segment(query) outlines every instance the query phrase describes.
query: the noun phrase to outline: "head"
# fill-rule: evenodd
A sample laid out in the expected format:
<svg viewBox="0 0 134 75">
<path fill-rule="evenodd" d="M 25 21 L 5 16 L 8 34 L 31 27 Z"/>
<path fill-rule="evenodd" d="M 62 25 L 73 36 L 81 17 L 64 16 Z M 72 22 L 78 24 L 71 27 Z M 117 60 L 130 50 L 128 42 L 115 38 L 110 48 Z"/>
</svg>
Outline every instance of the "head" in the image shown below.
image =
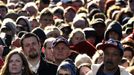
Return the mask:
<svg viewBox="0 0 134 75">
<path fill-rule="evenodd" d="M 33 2 L 29 2 L 27 3 L 26 3 L 24 7 L 23 6 L 22 10 L 26 10 L 29 14 L 29 16 L 36 16 L 38 14 L 38 10 L 37 5 Z"/>
<path fill-rule="evenodd" d="M 95 29 L 97 33 L 97 36 L 101 36 L 102 37 L 105 31 L 106 27 L 104 20 L 100 18 L 96 18 L 98 19 L 92 19 L 90 23 L 91 27 Z"/>
<path fill-rule="evenodd" d="M 22 16 L 21 16 L 17 18 L 16 23 L 18 27 L 19 25 L 23 27 L 21 28 L 25 29 L 23 30 L 29 32 L 31 31 L 31 25 L 28 19 L 28 17 Z M 21 31 L 21 30 L 20 29 L 20 31 Z"/>
<path fill-rule="evenodd" d="M 101 46 L 100 44 L 100 50 L 101 48 L 104 52 L 104 70 L 106 71 L 110 71 L 110 72 L 118 68 L 118 66 L 122 58 L 123 54 L 123 50 L 124 50 L 121 43 L 119 41 L 111 39 L 107 40 L 109 41 L 104 41 L 104 44 L 103 42 Z"/>
<path fill-rule="evenodd" d="M 41 11 L 39 21 L 41 26 L 44 27 L 49 26 L 54 24 L 53 15 L 50 9 L 51 8 L 46 8 Z M 43 27 L 43 29 L 44 29 L 44 28 Z"/>
<path fill-rule="evenodd" d="M 84 31 L 86 40 L 90 42 L 91 44 L 95 45 L 96 43 L 96 38 L 97 38 L 96 34 L 96 30 L 94 28 L 86 27 L 88 28 L 84 28 L 83 31 Z"/>
<path fill-rule="evenodd" d="M 79 16 L 75 16 L 72 23 L 72 29 L 80 28 L 83 29 L 87 27 L 88 27 L 88 25 L 86 21 L 87 20 L 82 17 L 78 15 Z"/>
<path fill-rule="evenodd" d="M 117 40 L 121 40 L 123 35 L 122 34 L 122 27 L 120 23 L 116 21 L 112 21 L 108 26 L 105 32 L 104 38 L 106 39 L 104 40 L 107 40 L 111 38 Z"/>
<path fill-rule="evenodd" d="M 32 59 L 39 58 L 40 56 L 40 54 L 41 44 L 38 36 L 33 33 L 29 33 L 31 32 L 27 33 L 22 36 L 20 41 L 21 45 L 22 48 L 24 53 L 27 57 L 27 58 Z"/>
<path fill-rule="evenodd" d="M 73 60 L 67 59 L 65 60 L 58 66 L 57 73 L 56 75 L 76 75 L 77 71 L 75 66 L 73 62 L 71 61 Z"/>
<path fill-rule="evenodd" d="M 124 52 L 123 57 L 127 58 L 130 62 L 131 61 L 134 55 L 134 52 L 133 47 L 129 46 L 125 47 L 124 48 Z"/>
<path fill-rule="evenodd" d="M 69 44 L 67 40 L 68 39 L 66 39 L 63 37 L 57 37 L 55 41 L 53 43 L 53 54 L 56 62 L 57 60 L 60 64 L 62 62 L 60 61 L 66 60 L 64 59 L 68 58 L 69 54 L 70 56 L 70 51 Z"/>
<path fill-rule="evenodd" d="M 62 32 L 58 27 L 54 26 L 47 26 L 47 28 L 46 26 L 44 30 L 46 34 L 47 39 L 48 38 L 51 37 L 57 38 L 57 37 L 62 35 Z"/>
<path fill-rule="evenodd" d="M 35 34 L 39 37 L 41 44 L 42 47 L 43 45 L 43 44 L 46 39 L 46 35 L 43 29 L 39 27 L 35 27 L 37 28 L 34 28 L 31 32 Z"/>
<path fill-rule="evenodd" d="M 133 4 L 134 6 L 134 0 L 128 0 L 128 5 L 131 11 L 134 13 L 134 9 Z"/>
<path fill-rule="evenodd" d="M 22 72 L 23 75 L 32 74 L 32 73 L 28 65 L 27 59 L 25 57 L 22 52 L 21 52 L 17 50 L 13 50 L 6 56 L 4 64 L 1 70 L 1 74 L 3 75 L 14 74 L 21 74 Z"/>
<path fill-rule="evenodd" d="M 73 45 L 75 45 L 79 43 L 80 42 L 85 40 L 85 33 L 81 30 L 83 29 L 77 28 L 73 30 L 70 34 L 69 39 L 69 43 Z"/>
<path fill-rule="evenodd" d="M 81 75 L 85 75 L 91 68 L 92 63 L 92 59 L 90 58 L 91 57 L 86 54 L 81 54 L 77 55 L 77 57 L 75 59 L 75 64 L 79 71 L 79 74 Z"/>
<path fill-rule="evenodd" d="M 6 4 L 1 1 L 0 4 L 0 19 L 2 19 L 2 21 L 8 12 L 8 9 L 6 5 Z"/>
<path fill-rule="evenodd" d="M 43 45 L 44 49 L 45 47 L 45 52 L 46 60 L 50 61 L 54 61 L 53 50 L 53 46 L 52 48 L 53 44 L 53 43 L 56 39 L 52 37 L 51 37 L 47 39 L 46 39 Z"/>
<path fill-rule="evenodd" d="M 76 14 L 76 12 L 75 8 L 74 8 L 70 6 L 68 7 L 64 10 L 64 18 L 67 23 L 70 22 L 72 22 Z"/>
</svg>

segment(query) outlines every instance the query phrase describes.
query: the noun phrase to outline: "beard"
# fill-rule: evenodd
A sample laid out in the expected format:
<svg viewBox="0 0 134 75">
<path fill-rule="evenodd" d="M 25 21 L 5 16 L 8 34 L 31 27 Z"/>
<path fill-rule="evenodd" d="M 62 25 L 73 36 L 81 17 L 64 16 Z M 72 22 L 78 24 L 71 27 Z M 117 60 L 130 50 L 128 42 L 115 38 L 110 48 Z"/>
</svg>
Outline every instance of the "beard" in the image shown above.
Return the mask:
<svg viewBox="0 0 134 75">
<path fill-rule="evenodd" d="M 32 59 L 34 59 L 38 57 L 39 55 L 37 51 L 30 51 L 28 57 Z"/>
</svg>

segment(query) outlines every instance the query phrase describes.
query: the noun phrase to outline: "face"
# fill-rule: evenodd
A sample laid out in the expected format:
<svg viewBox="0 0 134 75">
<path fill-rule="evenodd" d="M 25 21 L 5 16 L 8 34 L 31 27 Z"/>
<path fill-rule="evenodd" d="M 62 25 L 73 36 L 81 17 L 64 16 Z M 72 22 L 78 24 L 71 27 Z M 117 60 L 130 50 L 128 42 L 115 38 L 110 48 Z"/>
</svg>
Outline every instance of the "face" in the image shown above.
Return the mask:
<svg viewBox="0 0 134 75">
<path fill-rule="evenodd" d="M 35 19 L 31 20 L 33 21 L 30 21 L 32 29 L 33 29 L 39 26 L 39 22 Z"/>
<path fill-rule="evenodd" d="M 114 38 L 112 39 L 118 40 L 119 36 L 118 33 L 114 32 L 115 31 L 110 31 L 109 34 L 109 38 Z"/>
<path fill-rule="evenodd" d="M 104 56 L 104 67 L 106 71 L 112 71 L 117 68 L 117 67 L 121 60 L 121 57 L 118 49 L 114 47 L 107 47 L 106 49 L 105 47 Z"/>
<path fill-rule="evenodd" d="M 67 58 L 69 56 L 70 52 L 70 51 L 67 45 L 61 42 L 62 43 L 58 43 L 53 49 L 55 50 L 53 50 L 54 58 L 57 59 L 63 60 Z"/>
<path fill-rule="evenodd" d="M 130 8 L 132 11 L 133 13 L 134 11 L 134 5 L 133 7 L 134 3 L 134 0 L 131 1 L 133 2 L 130 2 Z"/>
<path fill-rule="evenodd" d="M 71 75 L 71 72 L 68 70 L 60 69 L 58 73 L 58 75 Z"/>
<path fill-rule="evenodd" d="M 0 17 L 4 18 L 6 16 L 7 12 L 5 8 L 0 8 Z"/>
<path fill-rule="evenodd" d="M 65 18 L 67 22 L 72 22 L 74 18 L 76 13 L 72 10 L 70 10 L 65 13 Z"/>
<path fill-rule="evenodd" d="M 97 24 L 92 27 L 96 30 L 97 34 L 97 35 L 102 36 L 104 34 L 105 30 L 105 26 L 101 24 Z"/>
<path fill-rule="evenodd" d="M 47 41 L 45 50 L 46 58 L 46 59 L 51 61 L 52 60 L 53 62 L 54 58 L 53 53 L 52 43 L 54 42 L 50 41 L 52 42 L 48 42 Z"/>
<path fill-rule="evenodd" d="M 82 33 L 78 32 L 77 33 L 76 32 L 72 38 L 72 41 L 73 45 L 77 44 L 82 41 L 84 40 L 84 35 Z"/>
<path fill-rule="evenodd" d="M 53 16 L 49 16 L 45 15 L 47 16 L 43 16 L 40 18 L 40 22 L 42 25 L 49 26 L 52 24 L 53 24 Z"/>
<path fill-rule="evenodd" d="M 30 8 L 29 6 L 26 10 L 28 11 L 30 16 L 36 16 L 37 12 L 37 11 L 32 5 Z"/>
<path fill-rule="evenodd" d="M 124 51 L 123 57 L 124 55 L 125 59 L 126 57 L 130 62 L 133 57 L 132 52 L 130 51 Z"/>
<path fill-rule="evenodd" d="M 84 66 L 82 68 L 81 66 L 79 73 L 80 71 L 80 75 L 86 75 L 88 71 L 89 73 L 90 69 L 91 68 Z"/>
<path fill-rule="evenodd" d="M 26 22 L 22 19 L 18 21 L 18 24 L 23 26 L 22 27 L 26 30 L 28 30 L 28 26 Z"/>
<path fill-rule="evenodd" d="M 17 74 L 15 75 L 20 74 L 22 73 L 22 69 L 24 69 L 23 64 L 21 57 L 17 54 L 13 54 L 15 55 L 12 55 L 9 61 L 9 71 L 11 74 L 11 75 L 15 74 L 13 75 Z"/>
<path fill-rule="evenodd" d="M 25 54 L 28 58 L 33 59 L 39 57 L 40 53 L 41 44 L 40 46 L 40 44 L 35 37 L 27 37 L 29 38 L 25 38 L 23 41 L 23 50 Z"/>
</svg>

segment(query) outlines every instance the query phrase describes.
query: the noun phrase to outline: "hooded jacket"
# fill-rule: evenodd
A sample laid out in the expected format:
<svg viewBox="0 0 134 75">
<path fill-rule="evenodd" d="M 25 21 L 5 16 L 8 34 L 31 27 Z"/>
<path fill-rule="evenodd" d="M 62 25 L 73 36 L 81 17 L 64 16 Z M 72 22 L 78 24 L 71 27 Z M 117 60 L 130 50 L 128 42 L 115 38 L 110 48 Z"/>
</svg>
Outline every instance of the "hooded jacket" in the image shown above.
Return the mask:
<svg viewBox="0 0 134 75">
<path fill-rule="evenodd" d="M 112 31 L 116 32 L 119 36 L 118 40 L 122 40 L 121 39 L 123 35 L 122 34 L 122 28 L 120 24 L 118 22 L 114 21 L 110 23 L 107 28 L 104 34 L 104 39 L 107 40 L 109 39 L 109 32 Z"/>
<path fill-rule="evenodd" d="M 95 64 L 91 66 L 91 70 L 85 75 L 96 75 L 99 69 L 102 65 L 103 64 Z M 132 75 L 130 73 L 126 71 L 124 67 L 120 66 L 119 67 L 120 75 Z"/>
</svg>

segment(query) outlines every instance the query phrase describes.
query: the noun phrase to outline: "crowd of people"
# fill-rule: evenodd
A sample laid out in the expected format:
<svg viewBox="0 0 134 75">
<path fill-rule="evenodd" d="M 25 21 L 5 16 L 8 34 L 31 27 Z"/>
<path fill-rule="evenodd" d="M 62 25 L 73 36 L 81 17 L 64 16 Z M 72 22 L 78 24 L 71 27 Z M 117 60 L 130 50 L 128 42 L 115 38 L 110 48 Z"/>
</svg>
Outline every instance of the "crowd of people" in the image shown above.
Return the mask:
<svg viewBox="0 0 134 75">
<path fill-rule="evenodd" d="M 134 15 L 134 0 L 0 0 L 0 75 L 134 75 Z"/>
</svg>

